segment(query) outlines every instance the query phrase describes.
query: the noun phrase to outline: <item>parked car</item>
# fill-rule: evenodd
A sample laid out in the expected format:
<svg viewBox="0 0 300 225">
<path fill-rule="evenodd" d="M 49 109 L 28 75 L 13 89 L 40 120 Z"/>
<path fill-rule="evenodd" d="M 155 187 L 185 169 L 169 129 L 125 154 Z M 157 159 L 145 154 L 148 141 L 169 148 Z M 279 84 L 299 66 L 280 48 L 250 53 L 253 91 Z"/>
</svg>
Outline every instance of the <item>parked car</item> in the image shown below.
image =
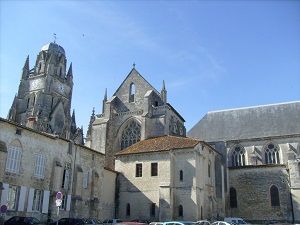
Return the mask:
<svg viewBox="0 0 300 225">
<path fill-rule="evenodd" d="M 196 222 L 186 221 L 170 221 L 168 222 L 164 222 L 163 225 L 197 225 L 197 223 Z"/>
<path fill-rule="evenodd" d="M 4 225 L 45 225 L 36 218 L 32 217 L 15 216 L 14 216 L 10 218 L 4 222 Z"/>
<path fill-rule="evenodd" d="M 131 221 L 132 222 L 142 223 L 149 224 L 149 221 L 148 220 L 136 219 Z"/>
<path fill-rule="evenodd" d="M 95 218 L 84 218 L 83 220 L 85 225 L 102 225 L 102 223 L 99 219 Z"/>
<path fill-rule="evenodd" d="M 132 222 L 121 222 L 114 225 L 149 225 L 145 223 L 134 222 L 130 221 Z"/>
<path fill-rule="evenodd" d="M 125 222 L 123 220 L 119 219 L 107 219 L 103 221 L 103 225 L 116 225 L 114 224 Z"/>
<path fill-rule="evenodd" d="M 232 224 L 245 225 L 251 225 L 251 224 L 246 222 L 241 218 L 233 218 L 229 217 L 231 218 L 224 218 L 224 221 L 228 222 Z"/>
<path fill-rule="evenodd" d="M 163 222 L 152 222 L 148 225 L 163 225 Z"/>
<path fill-rule="evenodd" d="M 198 223 L 196 224 L 201 225 L 210 225 L 210 222 L 206 220 L 201 220 L 196 222 Z"/>
<path fill-rule="evenodd" d="M 83 219 L 77 218 L 62 218 L 58 220 L 58 224 L 57 221 L 51 223 L 48 225 L 58 225 L 56 224 L 61 225 L 84 225 L 84 223 Z"/>
<path fill-rule="evenodd" d="M 223 221 L 216 221 L 212 223 L 210 224 L 212 225 L 231 225 L 233 224 Z"/>
</svg>

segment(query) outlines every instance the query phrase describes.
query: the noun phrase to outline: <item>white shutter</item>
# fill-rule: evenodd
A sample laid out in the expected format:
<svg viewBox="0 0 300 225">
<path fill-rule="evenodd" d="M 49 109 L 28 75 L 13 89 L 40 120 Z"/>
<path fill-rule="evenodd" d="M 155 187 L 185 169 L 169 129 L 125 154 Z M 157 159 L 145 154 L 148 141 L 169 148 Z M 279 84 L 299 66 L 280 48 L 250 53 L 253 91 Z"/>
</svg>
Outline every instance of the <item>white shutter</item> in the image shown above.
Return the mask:
<svg viewBox="0 0 300 225">
<path fill-rule="evenodd" d="M 70 211 L 71 199 L 71 195 L 69 195 L 68 194 L 67 199 L 66 211 Z"/>
<path fill-rule="evenodd" d="M 7 198 L 9 186 L 9 184 L 3 183 L 3 185 L 4 189 L 2 190 L 1 199 L 1 206 L 4 205 L 8 204 L 7 203 Z"/>
<path fill-rule="evenodd" d="M 18 211 L 24 211 L 25 202 L 26 192 L 26 187 L 22 186 L 21 187 L 19 197 L 18 207 Z"/>
<path fill-rule="evenodd" d="M 34 189 L 32 188 L 29 189 L 28 203 L 27 208 L 27 212 L 32 212 L 33 201 L 34 193 Z"/>
<path fill-rule="evenodd" d="M 42 213 L 48 213 L 49 202 L 50 192 L 51 191 L 44 190 L 43 199 Z"/>
</svg>

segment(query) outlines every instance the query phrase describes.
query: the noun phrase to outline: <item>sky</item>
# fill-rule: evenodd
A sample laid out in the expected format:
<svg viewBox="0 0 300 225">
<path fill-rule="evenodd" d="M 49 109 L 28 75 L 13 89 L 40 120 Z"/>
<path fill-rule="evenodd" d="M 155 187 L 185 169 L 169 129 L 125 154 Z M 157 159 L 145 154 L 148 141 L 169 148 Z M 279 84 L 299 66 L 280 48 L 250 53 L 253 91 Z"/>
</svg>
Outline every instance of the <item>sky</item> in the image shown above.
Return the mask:
<svg viewBox="0 0 300 225">
<path fill-rule="evenodd" d="M 289 102 L 300 100 L 300 1 L 294 0 L 238 1 L 222 0 L 200 0 L 196 1 L 188 0 L 165 1 L 155 0 L 142 1 L 116 0 L 109 1 L 69 0 L 53 1 L 23 0 L 0 0 L 0 117 L 6 118 L 18 89 L 22 71 L 27 55 L 30 60 L 30 69 L 34 67 L 37 56 L 43 45 L 55 41 L 54 32 L 56 36 L 56 42 L 65 49 L 67 60 L 67 70 L 72 62 L 74 81 L 71 111 L 75 110 L 77 127 L 83 127 L 85 135 L 93 108 L 96 114 L 102 114 L 102 103 L 106 87 L 108 99 L 112 96 L 132 69 L 134 62 L 136 70 L 160 93 L 164 80 L 167 92 L 167 100 L 185 120 L 187 132 L 209 112 L 213 111 Z"/>
</svg>

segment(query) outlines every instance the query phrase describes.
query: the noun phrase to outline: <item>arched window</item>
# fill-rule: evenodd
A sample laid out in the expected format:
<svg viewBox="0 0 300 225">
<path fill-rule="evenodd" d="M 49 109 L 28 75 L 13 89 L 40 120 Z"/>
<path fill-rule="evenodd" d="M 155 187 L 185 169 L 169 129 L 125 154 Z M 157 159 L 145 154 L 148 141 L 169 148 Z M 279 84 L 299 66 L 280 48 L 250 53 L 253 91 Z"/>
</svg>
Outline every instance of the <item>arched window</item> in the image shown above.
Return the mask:
<svg viewBox="0 0 300 225">
<path fill-rule="evenodd" d="M 126 208 L 126 216 L 130 216 L 130 205 L 131 204 L 127 203 Z"/>
<path fill-rule="evenodd" d="M 183 217 L 183 206 L 181 205 L 179 205 L 178 210 L 178 215 L 179 217 Z"/>
<path fill-rule="evenodd" d="M 233 151 L 231 155 L 231 162 L 233 167 L 240 166 L 244 166 L 245 164 L 245 152 L 244 148 L 240 146 L 236 146 Z"/>
<path fill-rule="evenodd" d="M 272 185 L 270 189 L 271 207 L 272 206 L 280 206 L 279 193 L 278 188 L 274 185 Z"/>
<path fill-rule="evenodd" d="M 131 83 L 130 87 L 129 102 L 134 102 L 135 98 L 135 87 L 134 83 Z"/>
<path fill-rule="evenodd" d="M 237 198 L 236 189 L 232 187 L 230 189 L 230 207 L 233 208 L 237 208 Z"/>
<path fill-rule="evenodd" d="M 180 181 L 183 181 L 183 172 L 184 171 L 180 170 Z"/>
<path fill-rule="evenodd" d="M 122 150 L 140 141 L 141 137 L 141 127 L 139 123 L 134 120 L 127 124 L 127 125 L 124 129 L 122 134 L 121 143 L 121 150 Z"/>
<path fill-rule="evenodd" d="M 279 150 L 277 146 L 274 145 L 276 144 L 270 143 L 265 147 L 264 152 L 265 150 L 265 163 L 268 164 L 278 164 L 280 163 Z"/>
</svg>

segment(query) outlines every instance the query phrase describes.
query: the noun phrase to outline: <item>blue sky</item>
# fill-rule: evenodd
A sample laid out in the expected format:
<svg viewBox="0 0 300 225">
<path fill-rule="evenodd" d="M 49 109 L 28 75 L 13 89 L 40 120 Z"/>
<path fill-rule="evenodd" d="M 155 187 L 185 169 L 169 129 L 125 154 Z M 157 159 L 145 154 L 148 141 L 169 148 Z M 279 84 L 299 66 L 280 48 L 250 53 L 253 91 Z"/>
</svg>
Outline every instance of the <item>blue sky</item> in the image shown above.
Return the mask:
<svg viewBox="0 0 300 225">
<path fill-rule="evenodd" d="M 168 94 L 167 101 L 185 118 L 187 131 L 191 129 L 207 112 L 211 111 L 287 102 L 300 100 L 300 1 L 225 1 L 182 1 L 66 1 L 16 1 L 0 0 L 0 7 L 0 60 L 0 117 L 5 118 L 17 92 L 23 66 L 28 55 L 30 59 L 30 69 L 34 66 L 37 55 L 44 44 L 54 41 L 53 32 L 57 37 L 56 42 L 66 50 L 68 68 L 71 62 L 73 66 L 74 84 L 72 106 L 75 110 L 77 126 L 82 127 L 86 133 L 93 106 L 97 114 L 101 113 L 105 87 L 110 98 L 131 70 L 134 62 L 140 74 L 160 92 L 164 79 Z"/>
</svg>

